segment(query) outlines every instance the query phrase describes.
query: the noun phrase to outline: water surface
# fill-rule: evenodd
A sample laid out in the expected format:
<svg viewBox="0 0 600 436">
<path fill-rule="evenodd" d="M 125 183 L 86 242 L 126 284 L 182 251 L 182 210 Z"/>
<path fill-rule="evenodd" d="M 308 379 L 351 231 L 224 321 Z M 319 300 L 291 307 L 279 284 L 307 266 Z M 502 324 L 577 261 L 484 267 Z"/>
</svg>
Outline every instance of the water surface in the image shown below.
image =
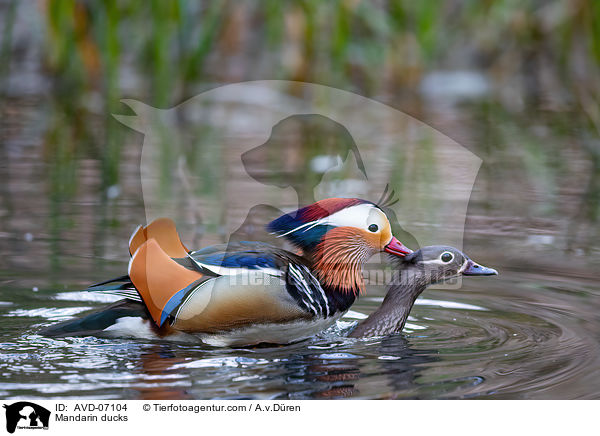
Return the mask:
<svg viewBox="0 0 600 436">
<path fill-rule="evenodd" d="M 343 336 L 357 320 L 377 307 L 382 298 L 370 295 L 362 297 L 345 318 L 335 327 L 308 341 L 279 347 L 247 349 L 212 348 L 207 346 L 128 339 L 73 338 L 51 339 L 35 334 L 41 326 L 71 317 L 105 304 L 107 297 L 76 291 L 60 291 L 51 288 L 34 291 L 15 284 L 4 285 L 0 293 L 0 315 L 2 322 L 0 365 L 0 396 L 8 398 L 189 399 L 236 399 L 385 398 L 389 399 L 452 398 L 599 398 L 600 342 L 588 332 L 600 330 L 599 292 L 595 281 L 537 277 L 531 274 L 505 270 L 498 278 L 465 280 L 460 291 L 431 290 L 425 292 L 417 302 L 403 335 L 357 340 Z"/>
</svg>

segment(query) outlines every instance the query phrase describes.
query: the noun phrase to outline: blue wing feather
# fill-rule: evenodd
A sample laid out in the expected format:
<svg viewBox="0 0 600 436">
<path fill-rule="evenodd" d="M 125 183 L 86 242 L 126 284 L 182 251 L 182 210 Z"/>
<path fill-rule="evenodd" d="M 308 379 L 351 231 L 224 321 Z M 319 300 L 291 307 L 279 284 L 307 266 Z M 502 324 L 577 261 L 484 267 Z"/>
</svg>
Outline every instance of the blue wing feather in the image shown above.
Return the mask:
<svg viewBox="0 0 600 436">
<path fill-rule="evenodd" d="M 202 264 L 219 267 L 258 270 L 267 268 L 280 269 L 288 263 L 293 254 L 264 243 L 250 242 L 235 243 L 237 244 L 220 245 L 209 247 L 190 253 L 193 260 Z"/>
</svg>

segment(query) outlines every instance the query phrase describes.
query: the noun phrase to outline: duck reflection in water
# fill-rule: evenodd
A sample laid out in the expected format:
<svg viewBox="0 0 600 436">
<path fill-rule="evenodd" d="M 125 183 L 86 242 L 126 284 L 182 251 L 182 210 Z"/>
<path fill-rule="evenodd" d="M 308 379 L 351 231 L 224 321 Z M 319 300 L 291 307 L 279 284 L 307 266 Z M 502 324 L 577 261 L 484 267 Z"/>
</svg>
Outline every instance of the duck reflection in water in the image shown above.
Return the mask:
<svg viewBox="0 0 600 436">
<path fill-rule="evenodd" d="M 372 393 L 374 380 L 381 379 L 384 384 L 392 389 L 384 389 L 385 392 L 411 391 L 419 386 L 416 380 L 425 363 L 436 361 L 433 350 L 416 350 L 410 347 L 409 341 L 402 336 L 390 336 L 377 339 L 377 346 L 357 350 L 356 344 L 350 349 L 351 353 L 360 353 L 368 350 L 369 356 L 360 356 L 350 357 L 354 354 L 336 353 L 329 356 L 321 354 L 308 356 L 308 360 L 313 362 L 308 368 L 307 379 L 313 390 L 308 396 L 309 398 L 324 399 L 349 398 L 354 396 L 380 398 Z M 383 355 L 385 359 L 377 360 L 378 364 L 373 366 L 373 359 Z M 340 354 L 340 358 L 336 359 L 334 354 Z"/>
<path fill-rule="evenodd" d="M 337 346 L 328 337 L 326 343 L 320 338 L 306 342 L 277 347 L 220 350 L 197 346 L 190 347 L 173 344 L 162 344 L 154 346 L 140 356 L 137 367 L 141 382 L 133 384 L 134 398 L 142 400 L 232 399 L 337 399 L 368 395 L 371 379 L 383 377 L 395 393 L 399 390 L 409 391 L 419 386 L 416 380 L 425 363 L 435 361 L 433 350 L 413 350 L 406 339 L 400 335 L 376 339 L 378 343 L 375 347 L 369 346 L 367 351 L 396 360 L 378 360 L 378 365 L 372 366 L 373 356 L 357 356 L 356 341 L 338 337 Z M 319 353 L 315 353 L 315 347 L 328 347 Z M 366 386 L 363 393 L 361 382 Z M 283 384 L 285 391 L 280 390 Z"/>
<path fill-rule="evenodd" d="M 184 357 L 178 357 L 177 353 L 171 344 L 153 346 L 148 352 L 141 354 L 139 364 L 136 372 L 140 373 L 142 380 L 146 380 L 143 386 L 137 386 L 133 388 L 137 392 L 136 399 L 143 400 L 177 400 L 194 399 L 188 392 L 187 387 L 174 386 L 174 379 L 173 375 L 176 374 L 172 369 L 175 365 L 184 363 L 187 359 Z"/>
</svg>

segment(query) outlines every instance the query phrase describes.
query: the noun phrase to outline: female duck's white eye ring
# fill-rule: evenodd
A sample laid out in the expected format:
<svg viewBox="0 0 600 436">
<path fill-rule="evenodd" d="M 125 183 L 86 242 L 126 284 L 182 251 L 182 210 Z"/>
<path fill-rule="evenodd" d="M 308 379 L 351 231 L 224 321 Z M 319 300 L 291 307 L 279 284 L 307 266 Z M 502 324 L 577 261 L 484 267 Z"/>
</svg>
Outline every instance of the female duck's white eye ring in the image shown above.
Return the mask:
<svg viewBox="0 0 600 436">
<path fill-rule="evenodd" d="M 442 253 L 440 257 L 440 259 L 443 261 L 441 262 L 447 263 L 451 262 L 454 258 L 454 255 L 451 253 L 447 251 L 443 253 Z"/>
</svg>

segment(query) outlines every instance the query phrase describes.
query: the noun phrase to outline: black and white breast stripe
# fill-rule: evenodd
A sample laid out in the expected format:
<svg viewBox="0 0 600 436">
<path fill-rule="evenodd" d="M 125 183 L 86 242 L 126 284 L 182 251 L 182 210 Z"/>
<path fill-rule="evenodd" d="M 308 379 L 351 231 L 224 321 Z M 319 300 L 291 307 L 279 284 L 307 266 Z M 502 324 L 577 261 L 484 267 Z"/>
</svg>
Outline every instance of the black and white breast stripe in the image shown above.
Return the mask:
<svg viewBox="0 0 600 436">
<path fill-rule="evenodd" d="M 328 317 L 334 314 L 336 309 L 331 307 L 327 295 L 317 279 L 313 275 L 307 267 L 303 265 L 289 263 L 286 278 L 286 288 L 288 292 L 303 309 L 315 316 Z"/>
</svg>

